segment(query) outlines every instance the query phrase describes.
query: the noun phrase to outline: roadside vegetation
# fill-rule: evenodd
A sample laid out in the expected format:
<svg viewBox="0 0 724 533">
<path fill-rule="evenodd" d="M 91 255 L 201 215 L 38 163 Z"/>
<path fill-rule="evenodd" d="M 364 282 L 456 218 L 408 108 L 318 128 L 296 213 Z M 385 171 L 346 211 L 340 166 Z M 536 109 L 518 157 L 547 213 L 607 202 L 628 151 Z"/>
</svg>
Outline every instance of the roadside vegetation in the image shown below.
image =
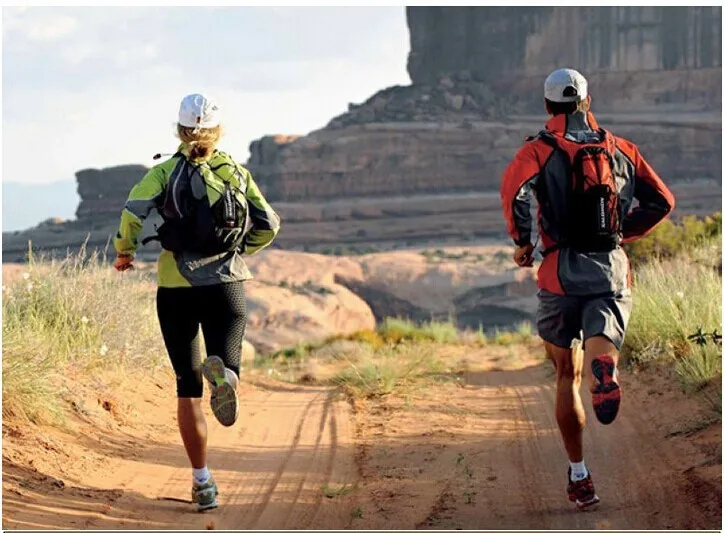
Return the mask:
<svg viewBox="0 0 724 533">
<path fill-rule="evenodd" d="M 633 268 L 635 305 L 622 355 L 626 364 L 641 365 L 656 362 L 673 365 L 682 387 L 688 393 L 699 393 L 721 414 L 721 372 L 722 362 L 721 213 L 706 218 L 684 217 L 678 224 L 667 220 L 646 238 L 626 246 Z M 306 343 L 278 352 L 261 363 L 268 368 L 282 368 L 278 375 L 290 381 L 302 376 L 306 381 L 320 381 L 319 372 L 305 372 L 307 362 L 330 356 L 339 363 L 335 373 L 323 377 L 322 381 L 339 385 L 356 396 L 371 397 L 408 391 L 413 386 L 459 373 L 460 363 L 445 358 L 445 347 L 466 346 L 482 357 L 489 357 L 493 351 L 506 347 L 510 350 L 536 342 L 537 337 L 531 324 L 523 323 L 511 331 L 501 331 L 486 335 L 483 331 L 461 331 L 452 319 L 418 324 L 409 320 L 388 318 L 375 330 L 366 330 L 312 344 Z M 422 253 L 431 260 L 448 257 L 443 251 Z"/>
<path fill-rule="evenodd" d="M 485 361 L 485 355 L 496 354 L 493 358 L 499 364 L 487 366 L 498 368 L 501 360 L 515 362 L 519 351 L 527 350 L 529 344 L 537 342 L 531 323 L 522 323 L 510 331 L 498 331 L 488 336 L 482 331 L 460 330 L 453 320 L 424 322 L 419 324 L 407 319 L 387 318 L 376 330 L 363 330 L 347 335 L 335 336 L 318 343 L 303 343 L 280 351 L 257 363 L 270 374 L 287 381 L 313 382 L 337 385 L 354 397 L 371 398 L 393 394 L 405 394 L 426 384 L 459 380 L 459 376 L 473 358 Z M 324 362 L 324 368 L 320 368 L 320 361 Z"/>
<path fill-rule="evenodd" d="M 18 416 L 34 421 L 61 421 L 68 404 L 68 380 L 99 382 L 101 372 L 110 371 L 121 377 L 167 365 L 165 352 L 155 313 L 153 279 L 145 272 L 116 273 L 100 255 L 82 253 L 59 260 L 32 257 L 21 273 L 10 280 L 3 280 L 3 361 L 2 372 L 3 416 Z M 679 225 L 667 221 L 648 237 L 627 247 L 634 267 L 634 309 L 622 355 L 629 364 L 672 363 L 686 392 L 701 392 L 721 413 L 721 302 L 721 215 L 704 218 L 685 217 Z M 354 396 L 371 397 L 407 390 L 436 380 L 454 380 L 473 358 L 495 360 L 488 370 L 500 369 L 516 361 L 521 352 L 542 351 L 532 325 L 526 322 L 509 331 L 460 330 L 453 319 L 421 323 L 389 317 L 375 329 L 336 336 L 318 343 L 301 343 L 256 360 L 260 370 L 284 380 L 335 383 Z M 288 286 L 290 290 L 307 293 L 320 292 L 314 285 Z M 326 371 L 313 367 L 323 360 Z"/>
<path fill-rule="evenodd" d="M 634 270 L 643 264 L 685 256 L 696 259 L 702 249 L 707 251 L 721 242 L 722 234 L 722 216 L 720 212 L 703 218 L 692 216 L 683 217 L 680 222 L 676 223 L 669 219 L 662 222 L 650 235 L 636 242 L 624 245 Z M 709 259 L 713 261 L 714 266 L 721 265 L 721 253 L 717 256 Z"/>
<path fill-rule="evenodd" d="M 163 344 L 155 315 L 152 280 L 141 273 L 118 273 L 97 254 L 80 253 L 61 260 L 31 259 L 14 281 L 3 281 L 2 292 L 2 337 L 3 351 L 2 382 L 3 416 L 19 416 L 34 422 L 60 422 L 64 415 L 66 391 L 63 385 L 69 377 L 87 381 L 99 380 L 97 372 L 111 370 L 122 376 L 165 363 Z"/>
<path fill-rule="evenodd" d="M 672 363 L 686 392 L 700 391 L 716 411 L 721 415 L 722 333 L 722 223 L 721 212 L 706 218 L 684 217 L 678 225 L 668 220 L 663 223 L 649 236 L 627 247 L 633 266 L 633 287 L 634 309 L 622 354 L 633 364 L 644 364 L 655 361 Z"/>
</svg>

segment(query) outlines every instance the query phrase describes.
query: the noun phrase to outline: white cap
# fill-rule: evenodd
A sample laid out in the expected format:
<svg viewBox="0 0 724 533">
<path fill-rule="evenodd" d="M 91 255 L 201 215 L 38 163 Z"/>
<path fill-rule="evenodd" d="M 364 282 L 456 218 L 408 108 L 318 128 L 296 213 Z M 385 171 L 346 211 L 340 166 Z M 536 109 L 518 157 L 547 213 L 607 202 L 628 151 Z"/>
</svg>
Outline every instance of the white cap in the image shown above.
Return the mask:
<svg viewBox="0 0 724 533">
<path fill-rule="evenodd" d="M 182 126 L 198 129 L 214 128 L 220 124 L 220 111 L 218 106 L 212 99 L 205 95 L 201 94 L 191 94 L 183 98 L 180 106 L 178 123 Z"/>
<path fill-rule="evenodd" d="M 566 68 L 562 68 L 555 71 L 550 74 L 545 81 L 544 86 L 544 94 L 546 99 L 553 102 L 578 102 L 583 100 L 588 96 L 587 81 L 578 71 Z"/>
</svg>

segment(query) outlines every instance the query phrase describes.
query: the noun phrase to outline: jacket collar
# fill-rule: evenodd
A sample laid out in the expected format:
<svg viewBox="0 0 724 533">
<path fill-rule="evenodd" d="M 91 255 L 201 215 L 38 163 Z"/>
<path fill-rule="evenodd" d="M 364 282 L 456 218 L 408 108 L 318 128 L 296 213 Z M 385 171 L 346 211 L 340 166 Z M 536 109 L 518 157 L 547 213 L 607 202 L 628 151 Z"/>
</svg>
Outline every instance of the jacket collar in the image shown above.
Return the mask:
<svg viewBox="0 0 724 533">
<path fill-rule="evenodd" d="M 569 122 L 569 115 L 563 114 L 549 118 L 545 126 L 546 130 L 558 135 L 563 136 L 566 134 Z M 590 111 L 586 113 L 586 119 L 591 130 L 598 131 L 599 127 L 594 115 Z"/>
<path fill-rule="evenodd" d="M 182 154 L 184 157 L 188 158 L 190 154 L 189 146 L 184 143 L 180 143 L 177 149 L 177 152 Z"/>
</svg>

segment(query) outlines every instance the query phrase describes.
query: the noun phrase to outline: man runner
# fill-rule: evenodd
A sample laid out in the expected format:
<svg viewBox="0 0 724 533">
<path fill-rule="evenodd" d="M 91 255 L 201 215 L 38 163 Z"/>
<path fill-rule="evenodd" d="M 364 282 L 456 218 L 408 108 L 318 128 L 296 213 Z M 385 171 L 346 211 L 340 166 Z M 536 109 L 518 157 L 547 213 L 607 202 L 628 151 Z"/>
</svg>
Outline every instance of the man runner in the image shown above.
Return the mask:
<svg viewBox="0 0 724 533">
<path fill-rule="evenodd" d="M 538 205 L 538 232 L 543 248 L 543 259 L 538 272 L 539 300 L 537 327 L 548 357 L 555 365 L 557 384 L 555 413 L 570 462 L 567 491 L 569 498 L 580 509 L 599 503 L 590 474 L 584 463 L 582 444 L 585 415 L 579 391 L 584 367 L 596 417 L 603 424 L 612 424 L 618 412 L 622 395 L 616 366 L 632 306 L 630 265 L 621 244 L 634 241 L 650 233 L 675 207 L 674 197 L 633 143 L 600 128 L 591 112 L 586 79 L 576 70 L 560 69 L 550 74 L 544 84 L 545 108 L 551 117 L 539 134 L 528 139 L 504 173 L 500 193 L 508 232 L 516 244 L 514 260 L 520 267 L 532 267 L 535 244 L 531 243 L 532 221 L 530 210 L 531 193 L 535 194 Z M 573 340 L 581 338 L 582 331 L 584 357 L 571 349 Z"/>
</svg>

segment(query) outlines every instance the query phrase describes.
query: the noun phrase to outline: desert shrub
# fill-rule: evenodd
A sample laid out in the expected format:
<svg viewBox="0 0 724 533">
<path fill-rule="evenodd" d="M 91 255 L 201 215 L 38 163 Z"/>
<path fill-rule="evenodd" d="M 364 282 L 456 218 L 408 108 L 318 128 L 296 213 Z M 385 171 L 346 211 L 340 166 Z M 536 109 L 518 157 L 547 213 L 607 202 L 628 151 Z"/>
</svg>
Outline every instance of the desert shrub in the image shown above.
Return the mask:
<svg viewBox="0 0 724 533">
<path fill-rule="evenodd" d="M 716 241 L 720 241 L 722 233 L 722 216 L 720 212 L 702 219 L 695 216 L 687 216 L 682 218 L 681 222 L 677 224 L 668 219 L 659 224 L 653 232 L 643 239 L 624 245 L 632 265 L 634 267 L 652 260 L 672 258 L 684 253 L 690 252 Z"/>
<path fill-rule="evenodd" d="M 418 325 L 411 320 L 396 318 L 386 318 L 379 329 L 379 334 L 386 343 L 395 344 L 403 341 L 418 342 L 430 341 L 440 343 L 447 343 L 459 341 L 459 333 L 455 324 L 452 320 L 444 321 L 430 321 Z"/>
<path fill-rule="evenodd" d="M 532 324 L 529 322 L 525 321 L 517 324 L 513 330 L 496 330 L 494 336 L 490 342 L 495 345 L 507 346 L 526 343 L 530 341 L 534 338 L 535 334 Z"/>
</svg>

